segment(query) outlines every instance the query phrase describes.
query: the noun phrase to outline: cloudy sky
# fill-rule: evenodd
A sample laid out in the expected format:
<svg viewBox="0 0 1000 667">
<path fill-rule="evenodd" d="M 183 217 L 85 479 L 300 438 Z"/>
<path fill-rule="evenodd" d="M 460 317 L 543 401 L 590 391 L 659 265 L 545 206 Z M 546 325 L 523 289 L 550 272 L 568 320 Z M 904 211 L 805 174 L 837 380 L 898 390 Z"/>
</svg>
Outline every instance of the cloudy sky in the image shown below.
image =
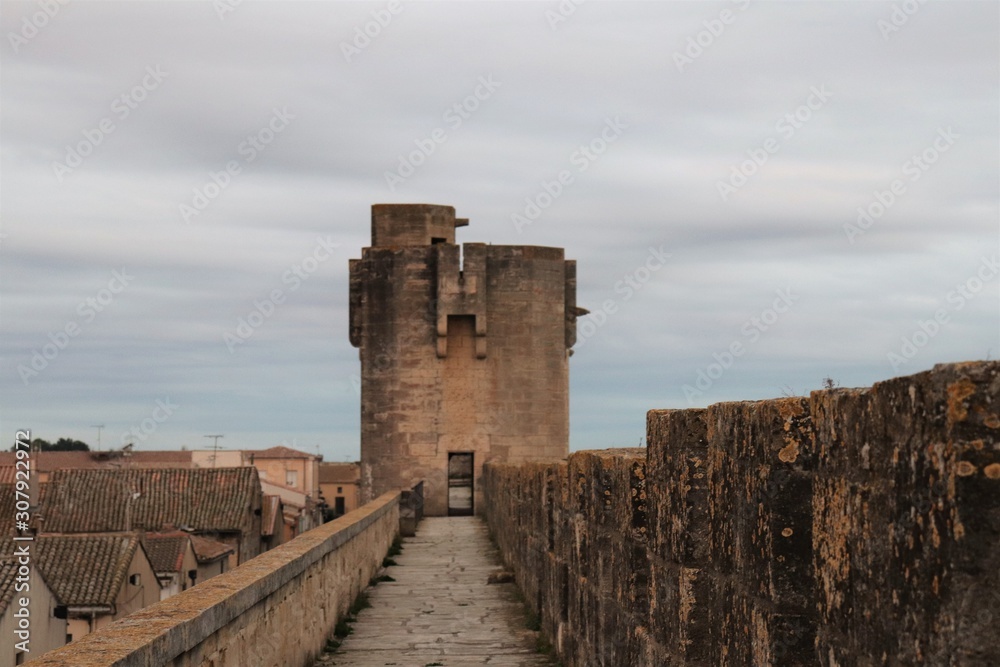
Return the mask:
<svg viewBox="0 0 1000 667">
<path fill-rule="evenodd" d="M 19 427 L 50 440 L 65 436 L 95 443 L 99 423 L 105 448 L 133 439 L 143 449 L 204 448 L 216 433 L 227 448 L 291 445 L 338 461 L 359 456 L 358 352 L 348 343 L 347 264 L 369 241 L 369 206 L 380 201 L 450 204 L 472 224 L 458 232 L 461 241 L 562 246 L 578 263 L 580 305 L 589 308 L 571 364 L 572 448 L 638 445 L 646 410 L 806 393 L 830 378 L 842 386 L 862 386 L 947 362 L 1000 356 L 998 105 L 1000 6 L 993 2 L 525 2 L 62 2 L 41 0 L 0 5 L 0 168 L 0 429 L 7 448 Z"/>
</svg>

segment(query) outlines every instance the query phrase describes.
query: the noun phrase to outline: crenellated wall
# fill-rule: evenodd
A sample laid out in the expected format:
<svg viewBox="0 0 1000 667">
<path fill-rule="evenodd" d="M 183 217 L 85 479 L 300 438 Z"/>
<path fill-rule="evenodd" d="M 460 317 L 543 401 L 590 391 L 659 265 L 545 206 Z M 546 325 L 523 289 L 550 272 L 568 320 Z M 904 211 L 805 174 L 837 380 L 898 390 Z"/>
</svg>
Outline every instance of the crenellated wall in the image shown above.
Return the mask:
<svg viewBox="0 0 1000 667">
<path fill-rule="evenodd" d="M 879 383 L 870 388 L 815 391 L 810 397 L 716 404 L 706 409 L 650 411 L 647 418 L 648 448 L 575 453 L 566 461 L 512 465 L 489 464 L 484 474 L 487 520 L 528 601 L 540 615 L 543 630 L 568 667 L 607 665 L 820 665 L 846 667 L 903 665 L 1000 666 L 1000 362 L 937 365 L 932 371 Z"/>
<path fill-rule="evenodd" d="M 338 621 L 375 574 L 399 530 L 400 495 L 393 491 L 331 522 L 310 531 L 227 572 L 206 581 L 178 595 L 148 607 L 60 649 L 41 655 L 30 664 L 40 667 L 308 667 L 320 653 Z"/>
</svg>

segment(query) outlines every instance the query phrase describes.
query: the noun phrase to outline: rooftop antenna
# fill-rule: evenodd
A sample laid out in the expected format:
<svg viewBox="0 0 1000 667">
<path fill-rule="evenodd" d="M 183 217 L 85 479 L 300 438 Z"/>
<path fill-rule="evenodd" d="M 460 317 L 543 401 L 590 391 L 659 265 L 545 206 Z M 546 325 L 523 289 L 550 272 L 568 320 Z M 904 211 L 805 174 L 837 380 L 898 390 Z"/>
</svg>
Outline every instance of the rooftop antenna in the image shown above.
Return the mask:
<svg viewBox="0 0 1000 667">
<path fill-rule="evenodd" d="M 213 434 L 209 435 L 205 435 L 204 437 L 209 438 L 214 438 L 213 448 L 213 452 L 214 452 L 212 457 L 213 465 L 212 467 L 215 468 L 216 466 L 217 455 L 219 450 L 218 439 L 224 437 L 224 434 Z"/>
<path fill-rule="evenodd" d="M 97 429 L 97 451 L 101 451 L 101 432 L 105 425 L 104 423 L 99 425 L 92 425 L 90 426 Z"/>
</svg>

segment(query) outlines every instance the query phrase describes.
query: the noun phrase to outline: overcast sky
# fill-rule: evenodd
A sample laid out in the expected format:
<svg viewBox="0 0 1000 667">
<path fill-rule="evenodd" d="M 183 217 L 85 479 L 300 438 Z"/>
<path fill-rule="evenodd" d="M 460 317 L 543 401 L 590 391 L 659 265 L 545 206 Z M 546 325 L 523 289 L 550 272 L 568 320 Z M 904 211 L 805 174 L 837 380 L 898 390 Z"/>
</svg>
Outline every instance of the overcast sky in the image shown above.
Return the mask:
<svg viewBox="0 0 1000 667">
<path fill-rule="evenodd" d="M 594 313 L 580 320 L 580 342 L 571 361 L 571 448 L 638 445 L 646 410 L 807 393 L 828 377 L 842 386 L 862 386 L 948 362 L 1000 356 L 998 109 L 1000 7 L 994 2 L 563 2 L 120 2 L 2 2 L 0 166 L 0 429 L 7 449 L 19 427 L 50 440 L 65 436 L 95 443 L 99 423 L 105 448 L 133 439 L 141 449 L 204 448 L 217 433 L 228 448 L 260 448 L 283 443 L 336 460 L 358 458 L 358 355 L 348 342 L 348 263 L 369 241 L 371 203 L 415 202 L 453 205 L 471 226 L 459 230 L 459 241 L 562 246 L 578 263 L 578 303 Z"/>
</svg>

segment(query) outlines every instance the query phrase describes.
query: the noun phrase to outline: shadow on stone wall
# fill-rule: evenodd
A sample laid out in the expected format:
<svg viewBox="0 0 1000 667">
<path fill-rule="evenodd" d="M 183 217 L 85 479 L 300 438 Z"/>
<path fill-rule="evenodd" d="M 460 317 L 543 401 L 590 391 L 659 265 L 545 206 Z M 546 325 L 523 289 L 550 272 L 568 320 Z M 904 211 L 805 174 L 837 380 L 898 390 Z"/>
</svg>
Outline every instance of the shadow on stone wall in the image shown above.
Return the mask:
<svg viewBox="0 0 1000 667">
<path fill-rule="evenodd" d="M 932 371 L 879 383 L 868 389 L 836 389 L 813 392 L 810 397 L 716 404 L 706 409 L 649 411 L 647 419 L 647 448 L 579 452 L 560 462 L 486 466 L 484 481 L 489 526 L 527 599 L 542 619 L 542 629 L 568 667 L 596 665 L 959 665 L 1000 666 L 1000 461 L 1000 362 L 937 365 Z"/>
</svg>

